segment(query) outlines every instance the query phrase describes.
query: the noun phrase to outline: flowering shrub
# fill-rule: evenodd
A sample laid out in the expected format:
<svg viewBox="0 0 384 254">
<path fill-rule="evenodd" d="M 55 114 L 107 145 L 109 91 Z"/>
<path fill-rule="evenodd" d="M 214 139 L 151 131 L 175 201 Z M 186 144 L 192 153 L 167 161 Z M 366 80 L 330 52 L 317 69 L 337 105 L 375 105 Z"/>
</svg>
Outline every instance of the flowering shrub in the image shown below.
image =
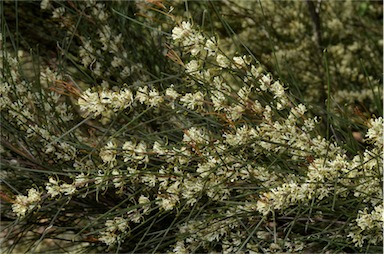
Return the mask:
<svg viewBox="0 0 384 254">
<path fill-rule="evenodd" d="M 60 234 L 72 231 L 71 241 L 78 243 L 79 251 L 109 252 L 172 252 L 176 253 L 209 252 L 233 253 L 342 251 L 347 252 L 374 252 L 382 250 L 383 234 L 382 174 L 383 136 L 383 119 L 381 115 L 361 116 L 357 134 L 366 133 L 363 139 L 353 138 L 353 132 L 337 133 L 335 127 L 346 115 L 338 119 L 331 109 L 331 102 L 340 105 L 341 101 L 331 98 L 330 90 L 325 93 L 328 101 L 321 115 L 316 115 L 314 100 L 301 100 L 287 83 L 252 54 L 240 54 L 228 45 L 229 38 L 209 32 L 184 16 L 180 3 L 168 7 L 164 1 L 111 2 L 57 2 L 41 1 L 43 12 L 52 11 L 52 19 L 67 32 L 64 39 L 69 48 L 60 52 L 66 59 L 41 66 L 30 77 L 24 73 L 21 59 L 5 46 L 13 37 L 3 34 L 1 55 L 3 72 L 0 105 L 3 128 L 1 145 L 6 189 L 0 194 L 6 203 L 3 213 L 13 221 L 7 227 L 9 239 L 15 238 L 27 243 L 28 251 L 34 251 L 43 239 L 61 239 Z M 238 10 L 220 3 L 217 7 L 238 15 Z M 31 240 L 26 240 L 23 229 L 35 232 Z M 372 100 L 367 108 L 378 114 Z M 198 4 L 189 11 L 197 11 L 202 7 Z M 309 66 L 306 74 L 316 76 Z M 17 242 L 7 246 L 11 253 Z M 221 29 L 212 19 L 212 28 Z M 335 66 L 328 75 L 342 68 Z M 43 232 L 31 230 L 43 227 Z"/>
<path fill-rule="evenodd" d="M 326 96 L 328 78 L 331 82 L 332 100 L 343 106 L 350 112 L 357 106 L 363 111 L 367 110 L 364 106 L 369 101 L 381 104 L 379 97 L 382 92 L 382 79 L 375 74 L 380 73 L 382 53 L 382 5 L 376 2 L 354 1 L 287 1 L 283 2 L 266 0 L 268 1 L 226 1 L 223 8 L 226 15 L 243 15 L 243 19 L 228 19 L 229 24 L 236 23 L 238 39 L 244 41 L 251 51 L 266 66 L 279 66 L 275 70 L 282 78 L 292 82 L 292 89 L 297 89 L 308 102 L 322 103 Z M 376 111 L 381 113 L 382 109 L 371 107 L 370 112 Z M 233 41 L 228 41 L 229 45 L 233 45 Z M 324 60 L 328 61 L 327 65 L 323 64 Z M 255 25 L 259 29 L 254 29 Z"/>
</svg>

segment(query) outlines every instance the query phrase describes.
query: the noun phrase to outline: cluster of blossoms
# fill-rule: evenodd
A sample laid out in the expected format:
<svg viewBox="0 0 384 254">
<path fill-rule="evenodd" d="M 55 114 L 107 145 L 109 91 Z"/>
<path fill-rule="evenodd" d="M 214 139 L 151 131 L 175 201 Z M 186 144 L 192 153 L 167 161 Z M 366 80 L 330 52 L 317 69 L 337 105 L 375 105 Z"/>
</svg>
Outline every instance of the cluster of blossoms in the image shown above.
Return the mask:
<svg viewBox="0 0 384 254">
<path fill-rule="evenodd" d="M 144 219 L 143 215 L 148 215 L 151 206 L 148 198 L 142 195 L 138 198 L 138 204 L 139 208 L 129 210 L 123 218 L 119 216 L 115 217 L 111 220 L 107 220 L 105 223 L 106 228 L 103 229 L 100 234 L 99 241 L 103 242 L 109 246 L 113 246 L 119 243 L 120 244 L 125 241 L 126 236 L 131 234 L 130 231 L 130 223 L 138 224 Z"/>
<path fill-rule="evenodd" d="M 370 213 L 367 207 L 358 213 L 358 216 L 356 220 L 356 225 L 353 226 L 351 231 L 348 235 L 348 237 L 352 238 L 353 242 L 358 246 L 362 247 L 365 242 L 372 244 L 377 244 L 383 241 L 383 233 L 384 213 L 383 204 L 379 204 L 372 209 Z"/>
<path fill-rule="evenodd" d="M 28 194 L 27 196 L 21 195 L 17 195 L 13 204 L 12 207 L 13 212 L 19 217 L 22 217 L 26 215 L 26 213 L 31 211 L 37 207 L 38 207 L 41 200 L 41 197 L 42 193 L 37 190 L 33 188 L 32 188 L 28 190 Z"/>
<path fill-rule="evenodd" d="M 121 217 L 116 217 L 112 220 L 107 220 L 105 224 L 106 228 L 103 232 L 102 230 L 101 237 L 98 239 L 108 245 L 113 245 L 117 243 L 118 242 L 120 243 L 124 241 L 124 234 L 126 234 L 128 227 L 128 221 Z"/>
<path fill-rule="evenodd" d="M 87 118 L 90 114 L 94 119 L 100 115 L 101 115 L 101 123 L 105 124 L 109 123 L 114 113 L 127 108 L 132 104 L 133 100 L 133 96 L 132 91 L 126 88 L 116 92 L 105 89 L 97 92 L 92 92 L 91 89 L 87 89 L 81 96 L 78 101 L 78 105 L 80 106 L 80 110 L 85 113 L 82 115 Z"/>
<path fill-rule="evenodd" d="M 59 185 L 58 183 L 55 179 L 51 178 L 49 178 L 49 182 L 46 185 L 46 189 L 48 194 L 52 197 L 58 196 L 63 193 L 66 195 L 72 195 L 76 190 L 76 189 L 73 185 L 64 183 L 65 184 Z"/>
</svg>

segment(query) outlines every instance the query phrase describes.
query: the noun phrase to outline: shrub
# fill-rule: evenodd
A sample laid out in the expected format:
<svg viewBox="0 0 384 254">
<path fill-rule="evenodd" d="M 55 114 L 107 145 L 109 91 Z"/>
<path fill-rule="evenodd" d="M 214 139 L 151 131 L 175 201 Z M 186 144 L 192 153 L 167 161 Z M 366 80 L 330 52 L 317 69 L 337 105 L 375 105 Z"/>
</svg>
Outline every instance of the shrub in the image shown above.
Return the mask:
<svg viewBox="0 0 384 254">
<path fill-rule="evenodd" d="M 335 72 L 348 76 L 341 65 L 356 65 L 356 57 L 350 53 L 340 53 L 340 59 L 332 55 L 332 47 L 348 47 L 355 34 L 348 31 L 341 33 L 325 19 L 323 36 L 320 45 L 331 52 L 331 58 L 321 51 L 317 53 L 324 70 L 318 73 L 309 59 L 318 41 L 290 39 L 299 32 L 284 27 L 286 17 L 305 36 L 311 28 L 309 18 L 299 14 L 297 21 L 293 18 L 305 2 L 261 2 L 260 9 L 264 6 L 279 13 L 284 6 L 286 15 L 266 15 L 253 8 L 256 2 L 248 6 L 223 3 L 175 3 L 170 7 L 164 1 L 110 2 L 56 2 L 42 1 L 40 6 L 45 14 L 52 10 L 52 22 L 63 31 L 56 58 L 49 59 L 43 54 L 27 53 L 16 47 L 19 38 L 3 29 L 1 58 L 2 68 L 1 104 L 3 185 L 1 195 L 4 202 L 2 213 L 8 220 L 4 245 L 10 253 L 21 244 L 26 252 L 37 252 L 45 241 L 45 251 L 104 252 L 171 252 L 180 253 L 203 252 L 382 252 L 383 231 L 382 178 L 383 126 L 378 82 L 366 83 L 360 91 L 368 91 L 366 112 L 353 117 L 350 110 L 334 110 L 347 100 L 352 106 L 356 97 L 338 97 L 348 86 L 348 80 L 337 84 Z M 240 19 L 240 37 L 248 32 L 249 47 L 233 47 L 228 41 L 238 41 L 237 35 L 225 18 L 230 14 L 241 17 L 242 11 L 268 23 L 271 17 L 280 21 L 265 27 L 277 31 L 273 39 L 251 32 L 250 18 Z M 296 86 L 290 87 L 282 64 L 265 61 L 264 54 L 272 54 L 265 45 L 270 45 L 271 40 L 286 46 L 281 52 L 307 48 L 303 52 L 304 61 L 292 66 Z M 375 65 L 360 72 L 358 68 L 353 69 L 356 85 L 364 79 L 373 80 L 379 76 Z M 305 86 L 308 77 L 321 79 L 323 98 L 307 97 L 295 93 L 312 94 L 321 86 Z M 366 3 L 368 13 L 361 16 L 364 22 L 375 22 L 376 4 Z M 332 18 L 344 5 L 326 2 L 322 6 Z M 202 15 L 200 26 L 191 17 L 193 13 L 210 13 L 208 22 Z M 26 70 L 22 53 L 33 59 L 33 71 Z M 354 5 L 347 14 L 332 22 L 339 23 L 353 16 Z M 383 52 L 365 48 L 374 56 Z M 230 35 L 220 32 L 223 28 L 232 31 Z M 32 5 L 15 6 L 22 10 Z M 259 38 L 260 44 L 254 43 L 253 38 Z M 10 9 L 10 3 L 1 3 Z"/>
</svg>

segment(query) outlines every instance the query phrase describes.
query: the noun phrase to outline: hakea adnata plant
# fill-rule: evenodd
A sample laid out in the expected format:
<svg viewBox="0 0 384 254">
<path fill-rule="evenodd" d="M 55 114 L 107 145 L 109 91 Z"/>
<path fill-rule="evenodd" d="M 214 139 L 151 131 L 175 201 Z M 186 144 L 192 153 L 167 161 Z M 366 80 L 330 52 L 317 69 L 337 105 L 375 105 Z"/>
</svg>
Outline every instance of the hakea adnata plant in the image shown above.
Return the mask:
<svg viewBox="0 0 384 254">
<path fill-rule="evenodd" d="M 367 149 L 363 156 L 357 156 L 350 160 L 343 149 L 318 135 L 316 131 L 317 118 L 306 117 L 307 107 L 290 99 L 283 84 L 274 78 L 248 56 L 228 57 L 214 37 L 208 38 L 188 22 L 183 22 L 172 30 L 173 43 L 191 56 L 190 61 L 182 63 L 175 50 L 170 50 L 168 56 L 184 66 L 186 74 L 184 82 L 188 83 L 188 91 L 172 85 L 162 91 L 153 86 L 142 86 L 136 89 L 126 87 L 113 91 L 102 87 L 87 90 L 79 94 L 78 105 L 83 117 L 97 119 L 104 125 L 108 124 L 122 111 L 150 110 L 159 115 L 166 109 L 180 114 L 180 118 L 172 118 L 168 121 L 184 131 L 180 142 L 167 142 L 161 138 L 151 143 L 145 140 L 125 140 L 120 137 L 112 138 L 99 150 L 99 160 L 77 161 L 73 167 L 88 174 L 73 175 L 73 183 L 61 182 L 51 176 L 45 187 L 46 194 L 52 198 L 77 195 L 82 188 L 89 188 L 89 182 L 99 189 L 115 188 L 118 195 L 127 183 L 144 185 L 153 190 L 153 197 L 142 195 L 137 201 L 139 208 L 130 210 L 125 214 L 106 220 L 104 230 L 100 234 L 99 240 L 110 246 L 122 243 L 129 235 L 130 225 L 142 222 L 152 206 L 171 212 L 186 204 L 191 208 L 199 205 L 204 196 L 218 206 L 195 220 L 188 221 L 180 226 L 180 237 L 172 250 L 177 253 L 194 251 L 198 248 L 209 249 L 210 244 L 221 241 L 223 252 L 239 251 L 240 247 L 257 252 L 260 247 L 274 251 L 285 250 L 298 251 L 304 247 L 301 241 L 284 241 L 272 233 L 261 229 L 256 233 L 263 241 L 258 244 L 252 241 L 244 245 L 247 234 L 241 230 L 244 222 L 235 218 L 239 214 L 247 214 L 246 223 L 268 222 L 277 211 L 283 212 L 294 205 L 303 205 L 333 197 L 344 199 L 352 195 L 362 200 L 367 207 L 357 212 L 355 230 L 348 235 L 355 244 L 360 246 L 368 242 L 375 244 L 383 240 L 378 233 L 382 222 L 381 188 L 378 183 L 381 178 L 380 163 L 377 158 L 382 152 L 382 118 L 371 120 L 368 124 L 367 142 L 372 142 L 372 148 Z M 37 208 L 43 194 L 35 189 L 29 189 L 28 196 L 18 195 L 12 209 L 20 217 Z M 188 118 L 189 113 L 216 124 L 210 128 L 198 121 Z M 286 160 L 284 167 L 296 169 L 288 172 L 274 160 Z M 216 219 L 210 219 L 212 210 L 223 216 Z M 150 162 L 154 159 L 164 162 L 159 166 L 153 166 Z M 237 201 L 228 209 L 225 203 L 233 199 Z M 240 188 L 256 184 L 259 189 Z M 46 143 L 48 147 L 56 138 L 51 137 Z M 96 172 L 88 168 L 99 168 Z M 345 186 L 355 186 L 351 190 Z M 91 142 L 84 138 L 83 142 Z"/>
<path fill-rule="evenodd" d="M 259 194 L 259 198 L 252 195 L 241 205 L 228 212 L 233 215 L 241 211 L 261 214 L 267 216 L 271 212 L 316 200 L 320 201 L 332 195 L 342 198 L 352 195 L 356 197 L 363 197 L 364 202 L 373 206 L 371 218 L 367 208 L 362 211 L 358 211 L 356 232 L 348 235 L 356 245 L 361 246 L 366 240 L 373 244 L 382 241 L 380 231 L 382 219 L 377 216 L 382 212 L 380 180 L 380 163 L 376 159 L 382 148 L 382 118 L 370 121 L 367 142 L 373 142 L 374 148 L 365 152 L 363 157 L 357 156 L 350 160 L 345 156 L 346 152 L 341 148 L 316 135 L 311 135 L 315 128 L 318 119 L 305 117 L 306 107 L 301 104 L 294 106 L 284 91 L 284 87 L 269 74 L 263 73 L 262 68 L 252 65 L 249 57 L 235 57 L 230 59 L 220 51 L 214 38 L 205 38 L 203 34 L 193 29 L 190 23 L 182 22 L 180 26 L 174 28 L 171 38 L 195 58 L 184 65 L 189 76 L 188 81 L 199 85 L 212 84 L 210 95 L 204 94 L 201 87 L 188 93 L 179 93 L 172 87 L 167 88 L 163 94 L 153 88 L 143 87 L 138 90 L 135 99 L 148 107 L 171 106 L 181 106 L 202 115 L 213 115 L 220 116 L 216 120 L 228 127 L 215 134 L 205 128 L 192 126 L 184 131 L 183 146 L 171 149 L 155 142 L 150 152 L 145 143 L 133 144 L 129 141 L 123 145 L 123 150 L 130 151 L 129 159 L 140 164 L 149 160 L 147 154 L 155 154 L 165 157 L 167 162 L 178 166 L 163 168 L 158 172 L 174 177 L 166 179 L 157 179 L 142 172 L 141 181 L 152 186 L 160 184 L 160 191 L 156 199 L 164 210 L 173 210 L 182 200 L 193 206 L 204 192 L 213 201 L 224 201 L 231 198 L 231 184 L 242 183 L 256 179 L 267 189 L 270 185 L 276 187 Z M 253 157 L 271 154 L 289 154 L 293 162 L 301 161 L 295 166 L 305 172 L 300 175 L 271 172 L 264 166 L 255 166 L 248 153 L 239 154 L 239 146 L 242 152 L 250 148 Z M 235 220 L 230 219 L 217 225 L 221 230 L 210 228 L 206 232 L 200 228 L 195 235 L 177 243 L 174 251 L 191 251 L 200 239 L 209 242 L 233 238 L 228 230 L 239 227 Z M 243 86 L 235 92 L 234 88 L 224 82 L 225 75 L 234 70 L 243 72 Z M 178 176 L 183 165 L 188 164 L 188 157 L 198 156 L 198 163 L 194 174 Z M 249 98 L 254 94 L 267 94 L 274 100 L 270 103 Z M 240 120 L 251 113 L 258 117 L 255 123 Z M 204 56 L 212 59 L 211 66 L 202 68 Z M 370 184 L 360 180 L 369 175 Z M 301 160 L 311 158 L 304 167 Z M 288 113 L 287 117 L 282 113 L 285 109 Z M 356 186 L 351 190 L 344 186 Z M 217 222 L 208 222 L 213 226 Z M 186 232 L 181 227 L 181 233 Z M 190 234 L 194 230 L 187 230 Z M 372 233 L 376 237 L 369 237 Z"/>
</svg>

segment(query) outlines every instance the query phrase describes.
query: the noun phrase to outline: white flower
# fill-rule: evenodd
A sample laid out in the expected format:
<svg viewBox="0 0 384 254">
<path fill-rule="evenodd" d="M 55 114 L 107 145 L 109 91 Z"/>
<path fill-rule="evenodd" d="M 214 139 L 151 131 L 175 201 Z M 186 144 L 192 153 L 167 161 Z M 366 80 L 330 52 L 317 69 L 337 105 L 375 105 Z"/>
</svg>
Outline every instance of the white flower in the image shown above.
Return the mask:
<svg viewBox="0 0 384 254">
<path fill-rule="evenodd" d="M 116 93 L 112 94 L 112 98 L 111 105 L 108 106 L 111 107 L 112 107 L 113 111 L 116 112 L 122 109 L 125 109 L 132 105 L 133 99 L 133 95 L 130 89 L 126 88 L 125 88 Z"/>
<path fill-rule="evenodd" d="M 149 106 L 158 107 L 160 103 L 164 102 L 163 101 L 163 97 L 159 95 L 159 92 L 155 89 L 151 89 L 148 95 L 148 104 Z"/>
<path fill-rule="evenodd" d="M 195 93 L 194 94 L 190 93 L 185 94 L 180 100 L 183 104 L 185 106 L 189 109 L 195 110 L 194 109 L 197 107 L 203 106 L 204 104 L 204 96 L 200 91 Z"/>
<path fill-rule="evenodd" d="M 203 181 L 195 180 L 184 180 L 183 185 L 184 188 L 183 189 L 181 193 L 184 199 L 187 200 L 187 204 L 191 205 L 191 206 L 195 204 L 197 202 L 197 198 L 203 190 L 204 189 L 204 185 Z"/>
<path fill-rule="evenodd" d="M 166 211 L 168 211 L 173 210 L 179 200 L 179 199 L 176 195 L 170 194 L 165 197 L 159 197 L 157 198 L 157 202 L 160 206 L 162 208 Z"/>
<path fill-rule="evenodd" d="M 266 91 L 270 85 L 271 81 L 271 79 L 269 75 L 263 75 L 260 81 L 261 82 L 260 87 L 261 90 Z"/>
<path fill-rule="evenodd" d="M 127 213 L 129 220 L 135 223 L 139 223 L 143 218 L 143 217 L 139 211 L 137 210 L 139 209 L 133 209 L 135 210 L 131 210 L 127 212 Z"/>
<path fill-rule="evenodd" d="M 89 88 L 82 94 L 78 100 L 79 105 L 84 117 L 86 117 L 92 113 L 94 117 L 101 115 L 104 117 L 110 118 L 112 111 L 115 112 L 119 111 L 128 107 L 132 104 L 133 98 L 132 92 L 129 89 L 125 88 L 120 91 L 114 92 L 104 89 L 99 92 L 92 92 Z"/>
<path fill-rule="evenodd" d="M 367 208 L 366 207 L 363 211 L 359 211 L 358 217 L 356 220 L 358 226 L 363 230 L 378 228 L 378 229 L 382 228 L 382 224 L 384 221 L 383 205 L 381 204 L 374 208 L 374 210 L 369 213 Z"/>
<path fill-rule="evenodd" d="M 191 142 L 199 144 L 203 144 L 208 143 L 209 139 L 207 135 L 203 129 L 201 128 L 191 127 L 191 128 L 185 131 L 183 138 L 183 142 L 187 143 Z"/>
<path fill-rule="evenodd" d="M 84 117 L 87 117 L 90 113 L 94 113 L 95 117 L 99 115 L 103 112 L 104 108 L 100 101 L 99 96 L 97 92 L 92 92 L 91 89 L 87 89 L 79 98 L 78 101 L 79 107 L 80 105 L 80 110 L 84 112 Z"/>
<path fill-rule="evenodd" d="M 146 150 L 147 148 L 146 143 L 143 141 L 141 141 L 136 147 L 134 150 L 135 154 L 136 153 L 134 157 L 135 160 L 139 160 L 139 163 L 147 163 L 149 161 L 148 156 L 147 154 L 146 156 L 147 150 Z"/>
<path fill-rule="evenodd" d="M 99 154 L 100 157 L 103 161 L 104 162 L 112 164 L 116 161 L 117 150 L 117 146 L 113 141 L 109 141 L 106 146 L 102 148 Z"/>
<path fill-rule="evenodd" d="M 172 36 L 173 40 L 180 40 L 189 35 L 192 31 L 191 24 L 188 22 L 183 21 L 181 25 L 181 27 L 177 27 L 173 28 L 172 32 Z"/>
<path fill-rule="evenodd" d="M 297 117 L 303 116 L 307 110 L 305 106 L 306 105 L 300 104 L 298 106 L 292 109 L 291 110 L 292 113 Z"/>
<path fill-rule="evenodd" d="M 97 3 L 92 9 L 92 14 L 97 17 L 100 21 L 104 21 L 107 20 L 108 16 L 103 9 L 105 9 L 105 5 L 100 3 Z"/>
<path fill-rule="evenodd" d="M 117 169 L 113 169 L 112 173 L 113 177 L 112 183 L 113 181 L 114 186 L 116 189 L 120 188 L 124 185 L 125 181 L 124 183 L 123 178 L 121 175 L 122 175 L 121 171 Z"/>
<path fill-rule="evenodd" d="M 53 144 L 48 144 L 46 147 L 45 153 L 48 154 L 56 151 L 55 145 L 54 147 Z"/>
<path fill-rule="evenodd" d="M 112 31 L 110 26 L 108 25 L 104 25 L 100 27 L 102 28 L 98 30 L 99 37 L 99 41 L 103 44 L 102 50 L 107 50 L 110 43 L 111 43 Z"/>
<path fill-rule="evenodd" d="M 258 78 L 261 72 L 261 68 L 256 68 L 253 64 L 251 67 L 251 74 L 252 74 L 254 78 Z"/>
<path fill-rule="evenodd" d="M 32 188 L 28 190 L 28 194 L 27 196 L 21 195 L 17 195 L 15 200 L 12 206 L 12 210 L 16 213 L 18 217 L 24 217 L 27 212 L 28 211 L 33 210 L 37 205 L 39 201 L 40 203 L 41 197 L 41 193 L 37 190 L 33 188 Z"/>
<path fill-rule="evenodd" d="M 217 49 L 218 49 L 216 44 L 215 39 L 213 36 L 212 38 L 207 40 L 205 44 L 204 49 L 208 51 L 208 56 L 214 56 L 216 53 Z"/>
<path fill-rule="evenodd" d="M 197 60 L 193 60 L 191 61 L 187 64 L 186 65 L 186 72 L 189 73 L 193 73 L 199 70 L 200 66 L 199 67 L 199 62 Z"/>
<path fill-rule="evenodd" d="M 48 194 L 52 197 L 53 197 L 57 196 L 61 194 L 61 190 L 57 181 L 52 177 L 50 177 L 48 183 L 46 183 L 46 189 Z"/>
<path fill-rule="evenodd" d="M 146 86 L 142 87 L 140 87 L 137 92 L 136 95 L 136 99 L 139 100 L 140 103 L 143 104 L 149 101 L 148 91 L 148 87 Z"/>
<path fill-rule="evenodd" d="M 204 178 L 208 176 L 217 166 L 217 160 L 213 158 L 209 158 L 211 159 L 204 163 L 199 163 L 197 168 L 196 171 L 196 172 L 200 174 L 200 177 Z"/>
<path fill-rule="evenodd" d="M 116 233 L 112 232 L 108 232 L 110 231 L 106 232 L 101 232 L 101 237 L 99 237 L 99 239 L 102 243 L 103 242 L 109 246 L 114 245 L 117 241 L 117 237 Z"/>
<path fill-rule="evenodd" d="M 123 150 L 132 151 L 134 150 L 135 146 L 135 145 L 132 141 L 128 141 L 126 142 L 125 142 L 122 148 Z"/>
<path fill-rule="evenodd" d="M 139 201 L 139 204 L 145 204 L 150 203 L 150 202 L 149 198 L 146 197 L 142 195 L 139 197 L 138 203 Z"/>
<path fill-rule="evenodd" d="M 61 185 L 60 188 L 61 193 L 64 193 L 64 195 L 71 195 L 75 193 L 76 189 L 76 187 L 74 185 L 65 183 Z"/>
<path fill-rule="evenodd" d="M 76 156 L 76 148 L 72 146 L 67 143 L 63 142 L 59 142 L 58 144 L 58 148 L 59 148 L 57 152 L 55 152 L 55 154 L 58 159 L 62 159 L 65 161 L 69 161 L 75 158 Z"/>
<path fill-rule="evenodd" d="M 87 67 L 94 61 L 95 61 L 93 53 L 95 52 L 94 47 L 93 49 L 91 41 L 86 39 L 87 38 L 82 38 L 83 42 L 84 41 L 82 46 L 80 47 L 79 52 L 79 56 L 81 57 L 81 61 L 85 67 Z"/>
<path fill-rule="evenodd" d="M 170 86 L 172 87 L 167 88 L 165 92 L 165 95 L 169 97 L 170 99 L 175 100 L 181 95 L 173 88 L 173 85 Z"/>
<path fill-rule="evenodd" d="M 380 117 L 376 119 L 370 119 L 368 124 L 370 128 L 368 130 L 366 134 L 366 141 L 371 142 L 369 143 L 374 143 L 378 148 L 383 149 L 383 137 L 384 139 L 383 133 L 384 125 L 384 121 L 382 117 Z"/>
<path fill-rule="evenodd" d="M 228 118 L 232 120 L 232 121 L 236 121 L 236 120 L 240 119 L 244 111 L 245 111 L 244 106 L 240 105 L 235 105 L 237 106 L 234 106 L 226 108 Z"/>
<path fill-rule="evenodd" d="M 28 206 L 24 205 L 25 202 L 18 196 L 16 199 L 15 203 L 12 205 L 12 209 L 15 214 L 19 217 L 24 217 L 28 209 Z"/>
<path fill-rule="evenodd" d="M 279 98 L 283 97 L 284 93 L 285 95 L 284 88 L 280 83 L 281 82 L 277 81 L 273 83 L 270 87 L 270 89 L 274 94 L 275 95 L 274 98 Z M 265 79 L 266 83 L 268 83 L 267 79 Z"/>
<path fill-rule="evenodd" d="M 120 232 L 125 232 L 128 227 L 128 223 L 127 220 L 121 217 L 116 217 L 114 218 L 114 222 L 116 225 L 118 230 L 122 231 Z"/>
<path fill-rule="evenodd" d="M 113 91 L 108 90 L 104 90 L 99 93 L 100 102 L 103 104 L 110 104 L 112 100 L 113 95 L 112 92 Z"/>
<path fill-rule="evenodd" d="M 172 251 L 174 252 L 172 253 L 181 254 L 186 254 L 190 253 L 185 246 L 183 241 L 177 241 L 177 242 Z"/>
<path fill-rule="evenodd" d="M 87 185 L 89 180 L 88 179 L 84 174 L 85 173 L 82 173 L 78 175 L 75 178 L 74 185 L 78 187 L 82 187 Z"/>
<path fill-rule="evenodd" d="M 35 202 L 39 202 L 41 199 L 41 193 L 36 190 L 37 189 L 32 188 L 28 190 L 28 201 L 32 203 Z"/>
<path fill-rule="evenodd" d="M 154 187 L 158 181 L 158 179 L 154 174 L 152 175 L 147 175 L 149 174 L 142 176 L 141 178 L 141 182 L 145 183 L 146 185 L 150 187 Z"/>
<path fill-rule="evenodd" d="M 362 247 L 366 240 L 370 244 L 376 244 L 383 241 L 383 233 L 382 235 L 384 218 L 383 204 L 379 204 L 369 213 L 367 207 L 362 211 L 358 211 L 358 216 L 356 220 L 357 226 L 355 229 L 348 234 L 348 237 L 352 238 L 352 242 L 354 242 L 356 246 Z"/>
<path fill-rule="evenodd" d="M 234 65 L 233 63 L 233 68 L 242 68 L 246 67 L 246 64 L 243 57 L 233 57 Z"/>
<path fill-rule="evenodd" d="M 52 18 L 60 18 L 64 15 L 65 11 L 65 8 L 64 7 L 60 7 L 55 9 L 54 9 L 53 13 Z"/>
<path fill-rule="evenodd" d="M 180 184 L 182 184 L 178 181 L 173 182 L 171 185 L 169 185 L 166 191 L 171 194 L 175 194 L 175 195 L 179 193 L 180 193 Z"/>
<path fill-rule="evenodd" d="M 218 111 L 224 109 L 226 100 L 225 95 L 220 91 L 214 90 L 213 92 L 212 90 L 211 100 L 214 106 L 215 111 Z"/>
<path fill-rule="evenodd" d="M 190 46 L 190 51 L 191 55 L 196 56 L 203 50 L 203 45 L 202 45 L 204 38 L 199 34 L 194 34 L 194 36 L 191 36 L 190 40 L 188 44 L 189 48 Z M 184 42 L 187 43 L 187 42 L 188 41 Z"/>
<path fill-rule="evenodd" d="M 248 99 L 249 95 L 251 92 L 252 87 L 249 87 L 245 85 L 238 91 L 238 95 L 245 103 Z"/>
<path fill-rule="evenodd" d="M 163 148 L 165 147 L 158 142 L 156 140 L 153 145 L 153 152 L 157 153 L 159 155 L 164 155 L 169 151 L 165 148 Z"/>
<path fill-rule="evenodd" d="M 142 141 L 138 144 L 137 145 L 131 141 L 126 141 L 121 149 L 125 150 L 123 155 L 124 159 L 124 162 L 131 161 L 135 161 L 140 164 L 149 162 L 149 158 L 147 154 L 147 147 L 146 142 Z"/>
<path fill-rule="evenodd" d="M 236 133 L 235 134 L 225 133 L 223 135 L 224 138 L 226 143 L 231 146 L 236 146 L 245 144 L 245 143 L 249 142 L 249 140 L 257 136 L 256 130 L 246 125 L 245 125 L 236 129 Z"/>
</svg>

